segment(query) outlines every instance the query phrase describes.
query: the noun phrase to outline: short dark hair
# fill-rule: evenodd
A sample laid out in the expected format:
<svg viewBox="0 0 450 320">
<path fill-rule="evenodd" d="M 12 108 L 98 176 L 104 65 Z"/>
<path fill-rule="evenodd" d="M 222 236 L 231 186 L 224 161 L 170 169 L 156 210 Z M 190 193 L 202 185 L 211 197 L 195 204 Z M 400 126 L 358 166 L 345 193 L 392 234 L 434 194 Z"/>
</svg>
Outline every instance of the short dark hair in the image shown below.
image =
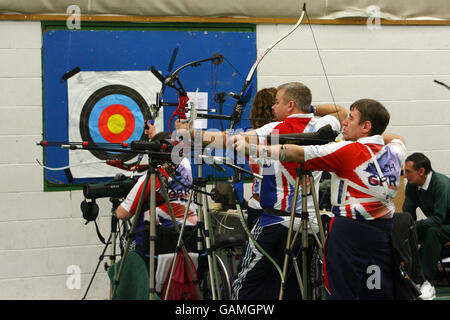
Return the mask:
<svg viewBox="0 0 450 320">
<path fill-rule="evenodd" d="M 418 152 L 416 152 L 407 157 L 405 161 L 409 161 L 413 162 L 413 167 L 416 171 L 420 169 L 420 168 L 424 168 L 425 172 L 425 174 L 428 174 L 432 169 L 430 160 L 422 153 Z"/>
<path fill-rule="evenodd" d="M 302 83 L 298 82 L 292 82 L 286 83 L 281 85 L 277 88 L 278 90 L 285 89 L 284 96 L 284 100 L 291 100 L 295 102 L 297 109 L 305 113 L 309 113 L 312 99 L 312 95 L 310 89 Z"/>
<path fill-rule="evenodd" d="M 365 121 L 370 121 L 372 126 L 370 135 L 381 135 L 385 130 L 388 124 L 390 119 L 390 115 L 387 109 L 379 102 L 375 100 L 369 99 L 361 99 L 356 101 L 350 106 L 350 110 L 357 109 L 360 114 L 360 124 Z"/>
</svg>

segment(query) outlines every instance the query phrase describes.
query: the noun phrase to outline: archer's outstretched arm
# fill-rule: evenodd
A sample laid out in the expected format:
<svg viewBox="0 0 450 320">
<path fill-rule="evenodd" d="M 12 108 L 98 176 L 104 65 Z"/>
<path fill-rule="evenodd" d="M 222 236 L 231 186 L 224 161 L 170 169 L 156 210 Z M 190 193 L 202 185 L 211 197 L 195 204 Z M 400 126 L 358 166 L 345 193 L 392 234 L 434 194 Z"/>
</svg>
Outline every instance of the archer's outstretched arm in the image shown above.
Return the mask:
<svg viewBox="0 0 450 320">
<path fill-rule="evenodd" d="M 226 148 L 227 140 L 227 136 L 226 132 L 222 131 L 216 131 L 208 130 L 210 131 L 197 130 L 195 129 L 189 132 L 189 127 L 189 123 L 184 123 L 180 120 L 176 120 L 174 125 L 176 130 L 180 133 L 187 132 L 190 134 L 191 139 L 201 139 L 203 145 L 208 145 L 215 148 L 222 149 Z M 254 131 L 248 131 L 241 134 L 247 137 L 247 141 L 251 137 L 256 135 Z"/>
<path fill-rule="evenodd" d="M 393 139 L 398 139 L 402 141 L 404 145 L 406 143 L 404 139 L 404 138 L 398 135 L 390 133 L 385 133 L 383 134 L 382 135 L 385 145 L 386 144 L 390 143 Z"/>
<path fill-rule="evenodd" d="M 341 124 L 341 128 L 342 128 L 342 124 L 344 120 L 348 117 L 348 111 L 343 107 L 338 105 L 332 104 L 323 104 L 315 106 L 314 107 L 315 111 L 315 115 L 321 117 L 327 115 L 331 115 L 337 118 Z"/>
<path fill-rule="evenodd" d="M 245 152 L 246 156 L 253 152 L 252 156 L 257 157 L 268 158 L 274 160 L 286 161 L 290 161 L 302 163 L 305 161 L 304 151 L 304 147 L 302 146 L 290 144 L 282 145 L 253 145 L 242 135 L 237 135 L 229 138 L 228 143 L 231 143 L 234 149 L 235 149 L 239 152 Z"/>
</svg>

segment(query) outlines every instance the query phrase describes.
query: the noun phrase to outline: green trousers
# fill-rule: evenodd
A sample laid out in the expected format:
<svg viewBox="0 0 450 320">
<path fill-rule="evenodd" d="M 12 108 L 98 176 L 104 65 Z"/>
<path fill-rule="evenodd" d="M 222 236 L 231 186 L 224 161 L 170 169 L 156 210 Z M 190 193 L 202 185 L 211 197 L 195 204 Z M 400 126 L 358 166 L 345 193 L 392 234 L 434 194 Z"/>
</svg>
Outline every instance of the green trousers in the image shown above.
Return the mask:
<svg viewBox="0 0 450 320">
<path fill-rule="evenodd" d="M 437 269 L 437 265 L 441 254 L 442 246 L 446 242 L 450 241 L 450 225 L 432 226 L 423 226 L 417 225 L 416 229 L 419 243 L 423 243 L 422 254 L 422 258 L 421 258 L 423 270 L 425 277 L 430 280 L 434 280 L 436 275 Z"/>
</svg>

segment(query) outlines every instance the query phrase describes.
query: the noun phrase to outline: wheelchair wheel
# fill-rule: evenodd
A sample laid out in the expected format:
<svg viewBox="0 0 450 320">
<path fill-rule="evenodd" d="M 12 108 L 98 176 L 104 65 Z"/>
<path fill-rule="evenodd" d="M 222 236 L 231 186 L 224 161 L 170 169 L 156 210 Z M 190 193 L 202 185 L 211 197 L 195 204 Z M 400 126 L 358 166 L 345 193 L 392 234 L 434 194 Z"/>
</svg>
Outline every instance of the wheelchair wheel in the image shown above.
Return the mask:
<svg viewBox="0 0 450 320">
<path fill-rule="evenodd" d="M 222 300 L 231 300 L 232 292 L 231 283 L 232 279 L 230 277 L 225 264 L 218 254 L 217 256 L 216 254 L 217 263 L 217 267 L 219 274 L 219 282 L 217 285 L 220 291 Z"/>
<path fill-rule="evenodd" d="M 230 300 L 232 291 L 231 286 L 231 279 L 228 271 L 224 262 L 220 256 L 216 254 L 216 264 L 218 275 L 217 283 L 215 283 L 216 289 L 216 299 L 219 299 L 219 292 L 220 294 L 220 300 Z M 202 292 L 203 296 L 203 300 L 213 300 L 213 296 L 211 288 L 210 275 L 208 267 L 207 256 L 202 256 L 201 258 L 198 273 L 200 284 L 200 288 Z"/>
</svg>

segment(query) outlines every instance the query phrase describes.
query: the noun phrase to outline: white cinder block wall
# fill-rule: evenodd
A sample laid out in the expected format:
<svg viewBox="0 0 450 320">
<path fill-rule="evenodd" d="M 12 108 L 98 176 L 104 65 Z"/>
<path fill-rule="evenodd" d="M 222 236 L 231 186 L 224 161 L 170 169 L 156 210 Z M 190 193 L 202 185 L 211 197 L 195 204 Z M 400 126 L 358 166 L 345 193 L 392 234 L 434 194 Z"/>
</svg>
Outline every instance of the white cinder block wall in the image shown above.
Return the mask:
<svg viewBox="0 0 450 320">
<path fill-rule="evenodd" d="M 0 256 L 0 299 L 82 299 L 104 246 L 98 239 L 92 222 L 85 226 L 79 206 L 83 199 L 81 191 L 43 192 L 43 170 L 37 164 L 36 159 L 42 162 L 42 149 L 34 144 L 42 138 L 42 77 L 41 54 L 42 40 L 40 22 L 22 22 L 0 21 Z M 379 99 L 389 108 L 392 119 L 388 131 L 404 136 L 408 144 L 408 153 L 423 151 L 432 159 L 433 168 L 450 176 L 450 91 L 434 83 L 434 78 L 450 85 L 450 28 L 441 26 L 382 26 L 380 30 L 369 30 L 364 26 L 313 25 L 313 29 L 324 61 L 336 102 L 348 108 L 354 100 L 365 97 Z M 261 63 L 258 74 L 258 88 L 275 86 L 288 81 L 302 81 L 312 89 L 314 103 L 332 102 L 309 28 L 304 25 L 270 52 Z M 257 30 L 257 44 L 259 49 L 265 48 L 288 29 L 288 25 L 258 25 Z M 89 292 L 87 299 L 109 299 L 109 283 L 102 264 Z M 109 199 L 99 199 L 100 213 L 98 223 L 103 236 L 109 236 L 110 208 Z M 70 289 L 77 285 L 71 279 L 70 266 L 77 266 L 81 272 L 80 288 Z"/>
<path fill-rule="evenodd" d="M 85 225 L 79 205 L 83 199 L 81 191 L 69 192 L 43 192 L 43 169 L 37 164 L 36 158 L 42 163 L 42 148 L 34 144 L 42 138 L 43 127 L 42 120 L 42 77 L 41 54 L 42 42 L 40 22 L 22 22 L 0 21 L 0 203 L 0 299 L 81 299 L 93 273 L 104 245 L 98 240 L 94 224 Z M 102 265 L 93 282 L 87 298 L 105 298 L 109 297 L 108 280 Z M 108 199 L 99 199 L 100 212 L 98 222 L 99 227 L 104 237 L 109 236 L 110 204 Z M 81 273 L 79 290 L 76 281 L 72 281 L 73 275 L 70 266 L 77 266 Z"/>
</svg>

